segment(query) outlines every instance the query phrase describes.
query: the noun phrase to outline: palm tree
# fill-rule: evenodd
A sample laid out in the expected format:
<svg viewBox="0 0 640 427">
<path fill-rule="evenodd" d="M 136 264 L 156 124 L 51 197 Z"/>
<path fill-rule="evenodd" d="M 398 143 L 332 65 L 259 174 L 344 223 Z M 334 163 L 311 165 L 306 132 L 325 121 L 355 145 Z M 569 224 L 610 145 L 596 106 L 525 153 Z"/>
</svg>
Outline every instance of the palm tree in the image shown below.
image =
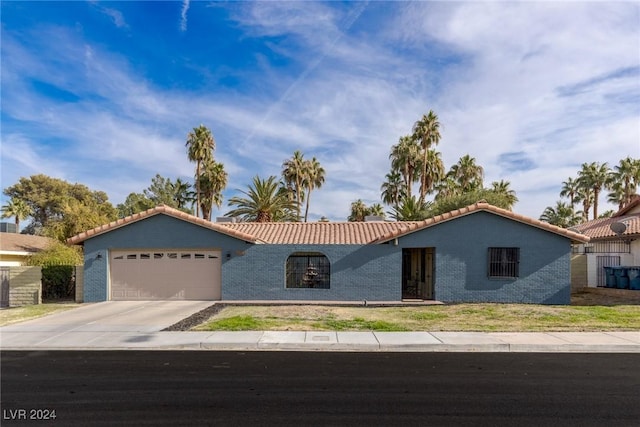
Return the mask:
<svg viewBox="0 0 640 427">
<path fill-rule="evenodd" d="M 296 203 L 289 198 L 286 191 L 283 191 L 275 176 L 271 176 L 265 180 L 256 175 L 247 191 L 238 190 L 248 197 L 232 197 L 229 201 L 228 206 L 237 206 L 237 208 L 227 213 L 226 216 L 235 217 L 240 217 L 242 221 L 263 222 L 288 221 L 296 219 Z"/>
<path fill-rule="evenodd" d="M 386 215 L 384 211 L 384 207 L 381 204 L 377 203 L 373 203 L 368 209 L 368 215 L 376 216 L 384 218 Z"/>
<path fill-rule="evenodd" d="M 448 173 L 435 187 L 436 193 L 435 201 L 452 197 L 459 196 L 461 192 L 460 188 L 456 180 Z"/>
<path fill-rule="evenodd" d="M 14 217 L 16 227 L 16 231 L 19 232 L 20 228 L 20 221 L 26 219 L 31 215 L 32 211 L 31 207 L 27 203 L 21 199 L 11 198 L 8 203 L 1 208 L 2 214 L 2 218 Z"/>
<path fill-rule="evenodd" d="M 306 171 L 304 183 L 304 188 L 305 186 L 307 191 L 306 196 L 306 204 L 304 221 L 307 223 L 311 191 L 316 188 L 320 188 L 325 181 L 325 170 L 320 164 L 314 156 L 311 160 L 306 162 Z"/>
<path fill-rule="evenodd" d="M 504 196 L 509 206 L 508 210 L 511 210 L 513 206 L 518 200 L 516 193 L 513 189 L 510 188 L 510 181 L 501 180 L 499 181 L 494 181 L 491 185 L 491 189 L 494 193 L 499 194 Z"/>
<path fill-rule="evenodd" d="M 580 215 L 576 214 L 571 206 L 558 200 L 555 207 L 547 207 L 539 219 L 553 225 L 566 228 L 579 224 L 581 221 Z"/>
<path fill-rule="evenodd" d="M 483 187 L 483 181 L 484 171 L 482 167 L 476 164 L 476 159 L 467 154 L 459 159 L 458 163 L 452 166 L 448 174 L 457 182 L 462 193 L 479 189 Z"/>
<path fill-rule="evenodd" d="M 222 192 L 227 184 L 228 175 L 224 169 L 224 165 L 213 160 L 210 160 L 202 164 L 202 172 L 199 178 L 201 185 L 201 189 L 202 197 L 200 201 L 202 210 L 202 215 L 204 219 L 211 220 L 211 212 L 214 204 L 219 208 L 222 203 Z"/>
<path fill-rule="evenodd" d="M 437 183 L 441 182 L 445 175 L 445 170 L 443 162 L 441 158 L 441 153 L 434 150 L 427 150 L 425 158 L 426 159 L 427 167 L 423 169 L 422 182 L 423 186 L 421 189 L 421 201 L 424 202 L 424 197 L 426 194 L 430 194 L 435 190 Z"/>
<path fill-rule="evenodd" d="M 562 183 L 562 188 L 560 194 L 561 197 L 569 197 L 571 207 L 574 207 L 575 203 L 575 197 L 579 186 L 578 181 L 570 177 Z"/>
<path fill-rule="evenodd" d="M 422 202 L 414 196 L 410 197 L 405 197 L 400 203 L 398 207 L 392 210 L 391 217 L 397 221 L 416 221 L 426 219 L 429 215 L 429 209 L 431 205 L 429 202 Z"/>
<path fill-rule="evenodd" d="M 429 167 L 429 149 L 439 143 L 441 137 L 440 132 L 440 123 L 436 114 L 431 109 L 427 115 L 423 115 L 421 119 L 414 123 L 412 138 L 421 146 L 423 155 L 422 164 L 422 172 L 420 178 L 420 201 L 424 202 L 426 194 L 430 191 L 429 180 L 430 175 L 426 172 Z"/>
<path fill-rule="evenodd" d="M 393 170 L 385 176 L 386 180 L 381 187 L 381 196 L 383 202 L 393 207 L 397 207 L 399 202 L 406 194 L 406 189 L 403 182 L 401 174 L 398 172 Z"/>
<path fill-rule="evenodd" d="M 629 156 L 619 161 L 618 165 L 614 166 L 614 170 L 611 174 L 611 185 L 610 189 L 614 190 L 614 193 L 622 191 L 623 195 L 618 201 L 620 209 L 630 202 L 640 182 L 640 159 L 634 159 Z M 615 190 L 611 187 L 616 187 Z M 611 194 L 609 196 L 611 199 Z"/>
<path fill-rule="evenodd" d="M 574 197 L 576 202 L 582 202 L 583 208 L 582 213 L 583 221 L 588 221 L 589 212 L 593 203 L 593 193 L 592 188 L 588 186 L 580 185 L 578 188 L 577 192 Z"/>
<path fill-rule="evenodd" d="M 287 159 L 283 164 L 282 176 L 287 184 L 292 185 L 295 191 L 296 201 L 297 206 L 296 210 L 297 214 L 297 221 L 300 221 L 301 217 L 301 206 L 305 196 L 303 185 L 307 177 L 308 165 L 304 159 L 304 155 L 298 150 L 295 150 L 292 159 Z"/>
<path fill-rule="evenodd" d="M 618 205 L 618 210 L 623 209 L 629 199 L 627 196 L 627 192 L 624 186 L 624 182 L 618 180 L 614 178 L 612 182 L 609 187 L 610 191 L 607 196 L 607 202 Z"/>
<path fill-rule="evenodd" d="M 178 209 L 182 210 L 185 209 L 188 204 L 192 204 L 194 200 L 195 193 L 191 191 L 191 183 L 182 181 L 180 178 L 177 178 L 175 182 L 176 183 L 172 183 L 173 193 L 174 200 Z"/>
<path fill-rule="evenodd" d="M 404 187 L 408 197 L 411 197 L 413 183 L 419 179 L 419 171 L 422 167 L 422 157 L 420 151 L 420 147 L 414 139 L 409 136 L 404 136 L 399 139 L 398 144 L 392 146 L 390 156 L 392 171 L 396 171 L 401 174 L 404 181 Z"/>
<path fill-rule="evenodd" d="M 201 167 L 202 163 L 213 159 L 213 151 L 215 148 L 215 140 L 211 132 L 208 128 L 201 124 L 199 127 L 193 129 L 188 135 L 186 143 L 189 161 L 196 162 L 195 178 L 196 192 L 196 216 L 199 216 L 200 199 L 201 195 L 199 179 L 201 175 Z"/>
<path fill-rule="evenodd" d="M 610 171 L 606 163 L 600 164 L 596 162 L 589 163 L 591 164 L 583 163 L 582 168 L 579 174 L 578 180 L 582 186 L 591 188 L 593 196 L 593 219 L 598 218 L 598 210 L 599 194 L 602 188 L 608 185 L 610 181 L 609 175 Z"/>
<path fill-rule="evenodd" d="M 350 222 L 363 222 L 365 217 L 370 213 L 368 208 L 361 199 L 359 199 L 351 203 L 351 213 L 347 220 Z"/>
</svg>

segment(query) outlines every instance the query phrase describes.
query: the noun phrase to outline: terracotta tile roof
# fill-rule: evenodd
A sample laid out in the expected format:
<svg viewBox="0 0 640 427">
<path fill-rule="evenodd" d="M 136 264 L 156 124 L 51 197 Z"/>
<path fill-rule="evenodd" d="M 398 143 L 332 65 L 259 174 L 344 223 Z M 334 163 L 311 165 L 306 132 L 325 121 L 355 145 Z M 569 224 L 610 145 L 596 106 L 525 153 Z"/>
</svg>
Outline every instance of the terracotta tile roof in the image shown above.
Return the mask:
<svg viewBox="0 0 640 427">
<path fill-rule="evenodd" d="M 383 243 L 421 229 L 425 228 L 480 211 L 484 211 L 489 212 L 538 228 L 554 233 L 578 242 L 585 242 L 589 241 L 589 237 L 576 232 L 555 226 L 511 211 L 496 207 L 485 202 L 480 201 L 472 205 L 424 220 L 414 223 L 410 223 L 405 230 L 398 230 L 382 236 L 372 243 Z"/>
<path fill-rule="evenodd" d="M 41 251 L 47 248 L 48 245 L 54 241 L 47 237 L 33 235 L 13 233 L 8 233 L 2 232 L 0 235 L 0 251 L 7 252 L 28 252 L 33 253 Z"/>
<path fill-rule="evenodd" d="M 476 204 L 422 221 L 404 222 L 324 222 L 302 223 L 213 223 L 165 206 L 159 206 L 141 213 L 130 216 L 76 235 L 67 240 L 72 244 L 78 244 L 89 238 L 157 214 L 164 214 L 190 222 L 248 242 L 278 244 L 348 244 L 361 245 L 373 243 L 383 243 L 404 235 L 459 217 L 480 211 L 486 211 L 548 231 L 561 235 L 574 241 L 587 242 L 589 238 L 581 234 L 561 228 L 481 202 Z"/>
<path fill-rule="evenodd" d="M 163 214 L 186 221 L 207 228 L 214 230 L 238 239 L 248 241 L 254 243 L 260 243 L 259 240 L 250 235 L 223 227 L 220 224 L 205 220 L 164 205 L 160 205 L 142 212 L 123 218 L 76 235 L 66 240 L 70 244 L 79 244 L 90 238 L 155 215 Z"/>
<path fill-rule="evenodd" d="M 572 228 L 577 231 L 588 236 L 593 240 L 622 238 L 627 237 L 640 237 L 640 213 L 635 213 L 633 214 L 593 220 L 574 227 Z M 621 222 L 625 224 L 626 228 L 625 232 L 619 236 L 610 228 L 610 225 L 617 222 Z"/>
<path fill-rule="evenodd" d="M 409 223 L 393 222 L 312 222 L 308 223 L 220 223 L 224 227 L 252 235 L 262 241 L 273 244 L 346 244 L 363 245 L 375 241 L 379 236 L 399 230 L 404 230 Z"/>
</svg>

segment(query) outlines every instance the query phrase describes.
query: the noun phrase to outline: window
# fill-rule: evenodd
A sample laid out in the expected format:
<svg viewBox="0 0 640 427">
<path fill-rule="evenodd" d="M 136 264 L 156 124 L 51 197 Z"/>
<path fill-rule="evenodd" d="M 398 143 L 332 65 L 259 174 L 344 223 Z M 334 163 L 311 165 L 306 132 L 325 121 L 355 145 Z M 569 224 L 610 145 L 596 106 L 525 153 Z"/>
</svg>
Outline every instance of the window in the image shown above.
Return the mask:
<svg viewBox="0 0 640 427">
<path fill-rule="evenodd" d="M 327 257 L 321 253 L 308 253 L 298 252 L 289 256 L 286 263 L 286 288 L 299 288 L 330 289 L 330 263 Z"/>
<path fill-rule="evenodd" d="M 489 248 L 488 253 L 488 276 L 491 278 L 512 278 L 519 277 L 519 263 L 520 259 L 519 248 Z"/>
</svg>

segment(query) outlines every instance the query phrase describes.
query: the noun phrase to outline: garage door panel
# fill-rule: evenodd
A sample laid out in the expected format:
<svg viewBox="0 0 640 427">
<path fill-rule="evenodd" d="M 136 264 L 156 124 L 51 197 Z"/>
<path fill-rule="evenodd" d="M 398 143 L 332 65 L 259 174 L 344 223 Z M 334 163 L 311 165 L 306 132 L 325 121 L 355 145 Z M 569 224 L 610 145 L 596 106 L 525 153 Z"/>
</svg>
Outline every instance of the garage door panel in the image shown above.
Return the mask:
<svg viewBox="0 0 640 427">
<path fill-rule="evenodd" d="M 190 299 L 194 300 L 207 299 L 221 299 L 221 259 L 219 251 L 163 249 L 158 250 L 112 251 L 110 259 L 111 287 L 111 300 L 169 300 Z"/>
</svg>

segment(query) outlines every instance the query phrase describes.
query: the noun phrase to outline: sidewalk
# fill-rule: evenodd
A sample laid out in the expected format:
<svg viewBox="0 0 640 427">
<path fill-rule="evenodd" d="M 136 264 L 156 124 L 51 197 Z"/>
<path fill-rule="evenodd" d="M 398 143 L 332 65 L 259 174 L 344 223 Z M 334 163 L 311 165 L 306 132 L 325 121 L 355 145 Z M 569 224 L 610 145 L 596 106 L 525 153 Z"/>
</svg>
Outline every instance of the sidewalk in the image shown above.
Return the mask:
<svg viewBox="0 0 640 427">
<path fill-rule="evenodd" d="M 0 328 L 0 350 L 205 350 L 228 351 L 300 351 L 427 352 L 567 352 L 640 353 L 640 332 L 527 332 L 523 333 L 503 332 L 490 333 L 474 332 L 382 332 L 260 331 L 238 332 L 155 332 L 133 331 L 67 331 L 57 334 L 51 331 L 29 331 Z"/>
</svg>

